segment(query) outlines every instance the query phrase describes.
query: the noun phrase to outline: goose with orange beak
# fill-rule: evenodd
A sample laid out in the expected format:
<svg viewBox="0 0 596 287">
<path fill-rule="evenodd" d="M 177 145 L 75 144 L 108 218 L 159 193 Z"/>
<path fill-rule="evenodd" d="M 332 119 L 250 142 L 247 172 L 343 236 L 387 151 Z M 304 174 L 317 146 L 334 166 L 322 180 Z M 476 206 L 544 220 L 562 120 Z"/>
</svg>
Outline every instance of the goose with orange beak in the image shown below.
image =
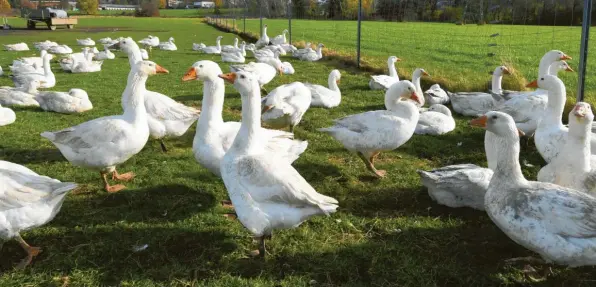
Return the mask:
<svg viewBox="0 0 596 287">
<path fill-rule="evenodd" d="M 590 143 L 591 137 L 591 127 L 594 117 L 592 110 L 589 104 L 584 102 L 578 102 L 569 114 L 569 129 L 566 143 L 561 152 L 553 161 L 542 168 L 539 172 L 537 177 L 539 181 L 554 183 L 563 186 L 594 194 L 596 191 L 596 172 L 592 168 L 592 159 Z"/>
<path fill-rule="evenodd" d="M 116 170 L 116 166 L 123 163 L 142 150 L 148 140 L 150 134 L 144 100 L 146 89 L 145 84 L 149 76 L 158 74 L 169 73 L 166 69 L 150 61 L 141 61 L 134 65 L 129 74 L 127 84 L 122 96 L 126 100 L 123 114 L 98 118 L 78 125 L 54 132 L 43 132 L 41 136 L 51 141 L 60 151 L 67 160 L 73 165 L 99 171 L 106 191 L 112 193 L 125 189 L 124 185 L 110 185 L 107 178 L 109 173 L 113 180 L 128 181 L 134 179 L 134 173 L 130 172 L 120 175 Z"/>
<path fill-rule="evenodd" d="M 265 94 L 269 93 L 262 87 L 272 81 L 278 72 L 281 74 L 283 73 L 281 62 L 277 65 L 272 65 L 268 63 L 259 63 L 251 62 L 247 64 L 230 65 L 230 72 L 241 72 L 239 71 L 249 72 L 255 74 L 257 80 L 261 88 L 261 92 Z"/>
<path fill-rule="evenodd" d="M 197 162 L 217 176 L 221 176 L 220 168 L 222 159 L 231 146 L 238 133 L 240 126 L 239 122 L 223 121 L 222 113 L 224 104 L 225 92 L 224 80 L 217 75 L 224 74 L 218 64 L 212 61 L 205 60 L 194 63 L 182 79 L 184 82 L 196 80 L 203 82 L 202 114 L 197 121 L 197 127 L 193 142 L 193 152 Z M 260 130 L 266 151 L 271 154 L 292 164 L 308 146 L 308 142 L 293 139 L 293 134 L 288 132 L 261 128 Z M 236 74 L 231 74 L 226 78 L 231 82 L 235 81 Z"/>
<path fill-rule="evenodd" d="M 588 265 L 596 265 L 596 214 L 593 210 L 596 205 L 596 197 L 577 190 L 549 183 L 529 181 L 524 178 L 519 161 L 520 145 L 520 139 L 518 130 L 511 116 L 504 113 L 491 111 L 479 119 L 471 121 L 473 125 L 484 127 L 494 138 L 497 158 L 497 164 L 484 199 L 486 212 L 499 229 L 515 242 L 539 254 L 546 263 L 552 263 L 574 267 Z M 527 257 L 511 259 L 507 261 L 527 260 Z"/>
<path fill-rule="evenodd" d="M 218 75 L 223 79 L 232 84 L 241 95 L 242 105 L 242 121 L 240 129 L 230 148 L 226 153 L 221 164 L 221 172 L 223 180 L 239 220 L 259 241 L 259 249 L 251 254 L 263 257 L 266 256 L 265 239 L 270 238 L 273 230 L 295 228 L 311 217 L 319 215 L 328 215 L 335 212 L 338 207 L 338 200 L 319 193 L 286 161 L 267 152 L 262 141 L 260 123 L 261 101 L 259 84 L 254 74 L 245 72 Z"/>
<path fill-rule="evenodd" d="M 419 118 L 419 112 L 415 102 L 419 102 L 415 87 L 410 81 L 401 81 L 392 85 L 387 92 L 386 99 L 386 104 L 389 109 L 385 110 L 371 111 L 349 116 L 335 120 L 335 124 L 330 127 L 318 130 L 327 133 L 341 143 L 348 150 L 357 153 L 365 164 L 368 170 L 378 177 L 384 177 L 387 171 L 381 170 L 377 170 L 374 164 L 375 159 L 382 151 L 390 151 L 398 148 L 409 140 L 412 136 Z"/>
</svg>

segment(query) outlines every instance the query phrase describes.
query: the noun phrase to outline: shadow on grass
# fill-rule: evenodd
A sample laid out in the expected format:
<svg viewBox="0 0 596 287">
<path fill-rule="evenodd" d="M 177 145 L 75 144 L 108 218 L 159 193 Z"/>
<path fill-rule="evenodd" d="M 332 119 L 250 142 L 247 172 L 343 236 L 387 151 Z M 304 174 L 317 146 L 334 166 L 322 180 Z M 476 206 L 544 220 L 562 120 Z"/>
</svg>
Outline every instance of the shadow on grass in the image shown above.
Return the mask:
<svg viewBox="0 0 596 287">
<path fill-rule="evenodd" d="M 17 148 L 7 147 L 0 146 L 0 157 L 4 160 L 19 164 L 41 163 L 52 162 L 61 162 L 66 160 L 62 155 L 58 149 L 49 149 L 45 148 L 39 149 L 21 149 Z"/>
<path fill-rule="evenodd" d="M 128 190 L 113 194 L 100 193 L 88 196 L 70 195 L 63 207 L 61 213 L 53 220 L 52 225 L 73 228 L 77 226 L 89 226 L 114 222 L 124 222 L 128 223 L 139 222 L 150 224 L 168 223 L 183 220 L 213 208 L 216 204 L 216 200 L 213 194 L 200 190 L 195 190 L 183 185 L 162 185 L 138 190 Z"/>
</svg>

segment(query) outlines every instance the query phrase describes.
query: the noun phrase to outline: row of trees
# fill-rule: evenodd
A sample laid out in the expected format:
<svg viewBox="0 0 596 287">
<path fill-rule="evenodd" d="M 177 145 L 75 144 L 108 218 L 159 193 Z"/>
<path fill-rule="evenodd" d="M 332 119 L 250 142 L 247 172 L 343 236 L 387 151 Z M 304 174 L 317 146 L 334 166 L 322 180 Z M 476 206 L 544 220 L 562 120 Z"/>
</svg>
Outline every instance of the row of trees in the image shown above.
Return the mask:
<svg viewBox="0 0 596 287">
<path fill-rule="evenodd" d="M 367 20 L 413 21 L 454 22 L 471 23 L 492 23 L 558 25 L 581 25 L 583 0 L 362 0 L 363 16 Z M 359 0 L 292 0 L 289 8 L 294 18 L 325 19 L 357 19 Z M 242 8 L 246 5 L 252 16 L 262 15 L 269 18 L 286 16 L 288 11 L 288 0 L 238 0 L 219 0 L 224 2 L 220 5 L 227 8 Z"/>
</svg>

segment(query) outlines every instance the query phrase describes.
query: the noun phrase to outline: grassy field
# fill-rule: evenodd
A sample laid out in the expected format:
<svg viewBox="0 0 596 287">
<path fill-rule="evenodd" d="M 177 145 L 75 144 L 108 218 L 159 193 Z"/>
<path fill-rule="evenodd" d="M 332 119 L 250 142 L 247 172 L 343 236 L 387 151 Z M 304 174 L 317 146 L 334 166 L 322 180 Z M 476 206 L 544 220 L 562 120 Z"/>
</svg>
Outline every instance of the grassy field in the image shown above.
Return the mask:
<svg viewBox="0 0 596 287">
<path fill-rule="evenodd" d="M 504 64 L 514 69 L 516 74 L 503 80 L 505 87 L 518 90 L 523 88 L 527 82 L 534 80 L 537 76 L 539 62 L 544 53 L 553 49 L 562 50 L 575 59 L 568 63 L 576 70 L 578 65 L 581 27 L 518 26 L 504 25 L 473 25 L 457 26 L 453 24 L 433 23 L 407 23 L 365 21 L 362 25 L 362 35 L 361 44 L 363 63 L 386 69 L 387 56 L 395 55 L 403 60 L 397 64 L 399 74 L 407 78 L 411 77 L 412 70 L 419 67 L 425 68 L 432 75 L 432 80 L 442 84 L 452 91 L 465 91 L 484 90 L 490 87 L 490 74 L 496 66 Z M 326 21 L 292 20 L 292 42 L 307 41 L 322 42 L 329 48 L 344 56 L 355 58 L 357 37 L 357 25 L 355 21 Z M 596 100 L 596 78 L 588 76 L 596 72 L 596 54 L 592 52 L 589 58 L 588 72 L 586 90 L 590 101 Z M 272 37 L 279 34 L 288 27 L 288 21 L 284 19 L 263 21 L 269 26 L 268 35 Z M 560 76 L 566 83 L 569 96 L 575 98 L 578 77 L 576 73 L 566 73 Z M 241 22 L 236 26 L 240 30 L 258 34 L 260 30 L 259 20 L 246 20 L 246 29 Z M 596 48 L 596 44 L 593 40 L 590 44 L 590 52 Z M 500 36 L 490 37 L 496 34 Z M 593 37 L 596 32 L 592 31 Z"/>
<path fill-rule="evenodd" d="M 509 240 L 484 213 L 468 209 L 451 209 L 436 204 L 430 200 L 415 171 L 457 163 L 485 164 L 482 130 L 468 127 L 467 118 L 457 118 L 458 129 L 444 136 L 416 136 L 396 151 L 381 154 L 377 167 L 388 170 L 388 178 L 378 181 L 368 174 L 360 160 L 336 142 L 315 129 L 330 125 L 332 120 L 345 115 L 383 108 L 383 92 L 368 90 L 368 75 L 330 61 L 307 63 L 290 60 L 298 73 L 276 78 L 268 88 L 294 81 L 325 83 L 330 69 L 338 68 L 342 73 L 342 104 L 333 110 L 310 109 L 296 130 L 296 138 L 309 140 L 309 148 L 294 165 L 318 192 L 338 198 L 340 211 L 328 218 L 315 218 L 296 229 L 276 232 L 269 244 L 270 255 L 264 261 L 248 258 L 247 253 L 255 247 L 248 233 L 239 222 L 226 219 L 221 215 L 227 211 L 218 204 L 227 197 L 223 182 L 195 162 L 191 150 L 194 127 L 183 137 L 166 141 L 171 151 L 162 154 L 158 142 L 150 141 L 140 153 L 118 168 L 121 172 L 133 171 L 138 175 L 127 190 L 114 194 L 104 193 L 97 173 L 71 166 L 51 143 L 39 136 L 42 131 L 60 129 L 101 116 L 121 113 L 120 100 L 129 68 L 125 56 L 118 52 L 116 60 L 104 61 L 102 73 L 72 74 L 62 72 L 57 64 L 53 65 L 58 84 L 52 90 L 65 91 L 73 87 L 84 88 L 89 94 L 95 109 L 80 115 L 63 115 L 32 109 L 17 109 L 17 122 L 0 129 L 0 159 L 22 164 L 41 174 L 81 184 L 77 192 L 69 195 L 59 215 L 47 226 L 24 233 L 24 239 L 44 250 L 27 270 L 15 271 L 11 269 L 25 254 L 14 240 L 5 244 L 0 256 L 0 286 L 406 286 L 491 286 L 541 283 L 552 286 L 590 286 L 596 278 L 594 267 L 573 269 L 544 265 L 532 265 L 537 271 L 531 272 L 522 264 L 508 265 L 504 259 L 534 254 Z M 175 36 L 179 52 L 153 51 L 152 60 L 170 70 L 170 74 L 151 77 L 147 89 L 162 92 L 185 104 L 200 107 L 202 86 L 198 82 L 182 83 L 180 79 L 193 62 L 205 59 L 220 61 L 219 57 L 202 55 L 191 50 L 192 42 L 212 42 L 221 32 L 196 20 L 186 19 L 83 18 L 75 31 L 0 31 L 2 43 L 54 40 L 77 48 L 75 39 L 129 36 L 138 39 L 150 34 L 164 38 Z M 543 162 L 533 146 L 523 145 L 524 174 L 532 179 Z M 225 120 L 240 120 L 240 97 L 228 85 L 224 113 Z M 419 65 L 396 46 L 386 53 L 402 56 L 401 72 Z M 34 51 L 16 53 L 0 51 L 0 63 L 4 68 L 16 57 L 33 55 Z M 464 59 L 464 55 L 450 53 L 437 57 Z M 344 49 L 346 44 L 328 43 L 329 48 Z M 224 34 L 224 44 L 231 43 L 234 35 Z M 8 77 L 0 77 L 0 85 L 11 85 Z M 24 26 L 20 20 L 10 19 L 11 25 Z M 141 252 L 132 251 L 135 246 L 149 246 Z M 436 75 L 441 73 L 432 67 L 424 67 Z M 450 68 L 446 62 L 439 67 Z"/>
</svg>

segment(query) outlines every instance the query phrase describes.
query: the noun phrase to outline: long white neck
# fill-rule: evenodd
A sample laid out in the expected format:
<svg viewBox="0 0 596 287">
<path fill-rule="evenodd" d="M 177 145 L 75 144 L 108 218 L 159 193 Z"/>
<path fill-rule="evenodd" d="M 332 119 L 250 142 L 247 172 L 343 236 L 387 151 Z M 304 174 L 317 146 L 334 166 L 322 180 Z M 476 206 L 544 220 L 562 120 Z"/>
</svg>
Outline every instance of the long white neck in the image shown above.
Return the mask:
<svg viewBox="0 0 596 287">
<path fill-rule="evenodd" d="M 284 31 L 283 32 L 282 34 L 283 40 L 284 45 L 286 42 L 287 44 L 286 33 L 288 32 Z"/>
<path fill-rule="evenodd" d="M 51 70 L 50 61 L 49 57 L 45 57 L 43 60 L 43 64 L 44 72 L 45 76 L 49 76 L 51 74 Z"/>
<path fill-rule="evenodd" d="M 124 117 L 132 122 L 136 124 L 143 124 L 147 125 L 146 109 L 144 103 L 144 95 L 146 91 L 146 83 L 148 76 L 137 73 L 134 69 L 130 71 L 128 78 L 127 85 L 123 93 L 122 97 L 124 108 Z"/>
<path fill-rule="evenodd" d="M 330 76 L 328 79 L 328 85 L 330 90 L 339 92 L 340 90 L 337 84 L 337 82 L 335 78 Z"/>
<path fill-rule="evenodd" d="M 408 119 L 414 119 L 414 117 L 418 117 L 420 112 L 414 103 L 408 100 L 398 100 L 396 101 L 386 100 L 385 103 L 387 110 L 400 114 L 400 118 L 401 117 Z"/>
<path fill-rule="evenodd" d="M 138 62 L 142 61 L 142 57 L 139 46 L 134 45 L 127 49 L 127 52 L 129 60 L 129 64 L 131 68 L 132 69 Z"/>
<path fill-rule="evenodd" d="M 242 119 L 241 126 L 232 146 L 232 149 L 242 152 L 250 152 L 251 150 L 260 148 L 259 138 L 260 128 L 261 105 L 260 88 L 257 81 L 254 81 L 249 95 L 242 95 Z"/>
<path fill-rule="evenodd" d="M 492 89 L 491 91 L 495 93 L 502 93 L 502 74 L 498 73 L 495 72 L 492 77 Z"/>
<path fill-rule="evenodd" d="M 391 61 L 388 61 L 389 76 L 394 78 L 399 81 L 398 73 L 397 73 L 394 62 L 390 60 Z"/>
<path fill-rule="evenodd" d="M 216 48 L 219 50 L 221 50 L 221 42 L 220 44 L 221 40 L 219 39 L 220 38 L 216 39 Z"/>
<path fill-rule="evenodd" d="M 204 81 L 202 107 L 201 114 L 198 120 L 198 125 L 197 134 L 207 132 L 207 126 L 212 125 L 219 125 L 223 124 L 223 120 L 222 116 L 225 93 L 225 85 L 223 79 L 216 77 Z"/>
<path fill-rule="evenodd" d="M 546 75 L 552 75 L 557 76 L 558 74 L 559 66 L 562 64 L 557 61 L 557 62 L 552 63 L 550 66 L 545 65 L 539 66 L 539 70 L 538 79 L 545 76 Z M 540 70 L 540 69 L 544 69 L 545 70 Z"/>
<path fill-rule="evenodd" d="M 265 25 L 263 28 L 262 34 L 262 38 L 268 37 L 267 36 L 267 28 Z"/>
<path fill-rule="evenodd" d="M 236 38 L 234 42 L 234 46 L 237 50 L 239 48 L 238 45 L 238 39 Z"/>
<path fill-rule="evenodd" d="M 519 163 L 519 154 L 520 150 L 519 139 L 515 140 L 515 139 L 500 137 L 495 135 L 494 139 L 495 141 L 494 147 L 496 151 L 497 161 L 496 169 L 494 170 L 494 174 L 491 180 L 491 185 L 494 181 L 499 184 L 517 185 L 527 183 L 527 181 L 524 177 L 521 170 L 521 166 Z"/>
<path fill-rule="evenodd" d="M 322 48 L 320 45 L 317 50 L 317 53 L 318 57 L 322 57 Z"/>
<path fill-rule="evenodd" d="M 420 86 L 421 72 L 419 71 L 415 71 L 415 72 L 413 75 L 413 83 L 416 89 L 417 94 L 421 94 L 422 93 L 421 84 Z"/>
<path fill-rule="evenodd" d="M 538 126 L 543 128 L 552 127 L 562 126 L 562 115 L 564 107 L 566 100 L 566 88 L 562 82 L 558 82 L 555 88 L 548 90 L 548 100 L 547 107 L 541 121 Z"/>
</svg>

